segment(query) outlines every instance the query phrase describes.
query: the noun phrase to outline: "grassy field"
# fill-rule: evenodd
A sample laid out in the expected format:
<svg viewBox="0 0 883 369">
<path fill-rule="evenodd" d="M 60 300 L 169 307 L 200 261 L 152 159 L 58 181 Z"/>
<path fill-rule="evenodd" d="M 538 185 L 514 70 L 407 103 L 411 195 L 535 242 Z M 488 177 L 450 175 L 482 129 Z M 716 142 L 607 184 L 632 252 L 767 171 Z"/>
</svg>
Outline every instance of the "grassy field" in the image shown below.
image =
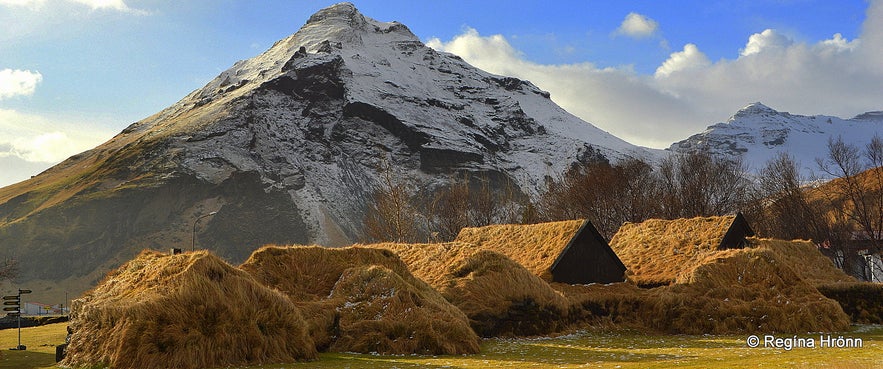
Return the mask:
<svg viewBox="0 0 883 369">
<path fill-rule="evenodd" d="M 794 348 L 790 350 L 779 348 L 748 348 L 745 336 L 648 335 L 641 332 L 625 331 L 586 332 L 555 338 L 525 339 L 498 339 L 484 340 L 481 354 L 461 356 L 389 356 L 330 353 L 320 354 L 319 362 L 251 367 L 246 369 L 319 368 L 587 368 L 667 368 L 672 367 L 695 368 L 781 368 L 785 367 L 854 369 L 879 368 L 883 354 L 883 326 L 862 326 L 851 332 L 837 335 L 863 339 L 863 348 Z M 5 349 L 17 345 L 17 330 L 0 330 L 0 345 L 4 350 L 0 355 L 0 368 L 30 369 L 35 368 L 54 368 L 54 346 L 64 342 L 66 323 L 22 329 L 22 343 L 29 347 L 27 351 L 9 351 Z M 819 335 L 799 335 L 803 338 L 812 337 L 819 344 Z M 793 338 L 781 334 L 779 338 Z"/>
<path fill-rule="evenodd" d="M 0 368 L 30 369 L 35 368 L 55 368 L 55 346 L 65 342 L 67 322 L 21 329 L 21 343 L 28 348 L 24 351 L 13 351 L 7 350 L 18 345 L 18 329 L 13 329 L 0 330 L 0 364 Z"/>
</svg>

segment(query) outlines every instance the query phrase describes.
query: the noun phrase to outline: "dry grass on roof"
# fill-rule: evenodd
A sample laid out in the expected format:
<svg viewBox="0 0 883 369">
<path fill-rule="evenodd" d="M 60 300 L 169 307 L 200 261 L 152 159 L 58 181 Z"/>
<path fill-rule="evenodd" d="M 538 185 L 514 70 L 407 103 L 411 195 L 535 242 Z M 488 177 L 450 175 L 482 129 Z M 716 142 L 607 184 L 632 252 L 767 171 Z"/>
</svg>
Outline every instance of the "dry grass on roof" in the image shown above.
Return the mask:
<svg viewBox="0 0 883 369">
<path fill-rule="evenodd" d="M 266 246 L 254 252 L 241 268 L 253 274 L 259 281 L 286 294 L 303 309 L 310 325 L 310 333 L 320 348 L 333 351 L 393 354 L 465 354 L 479 352 L 479 338 L 471 328 L 467 317 L 429 285 L 412 275 L 405 264 L 391 250 L 362 247 L 328 248 L 313 246 Z"/>
<path fill-rule="evenodd" d="M 284 295 L 263 286 L 246 273 L 205 252 L 169 255 L 145 251 L 107 276 L 97 287 L 73 302 L 70 320 L 73 333 L 64 365 L 73 367 L 152 368 L 204 368 L 291 362 L 316 358 L 315 345 L 307 334 L 306 324 L 299 311 Z"/>
<path fill-rule="evenodd" d="M 681 278 L 678 284 L 655 291 L 661 304 L 646 312 L 648 316 L 657 316 L 664 328 L 685 333 L 711 333 L 715 334 L 751 332 L 758 333 L 786 332 L 793 333 L 844 331 L 849 327 L 849 319 L 836 301 L 827 298 L 795 271 L 799 264 L 790 264 L 786 258 L 773 250 L 761 248 L 720 251 L 709 256 Z"/>
<path fill-rule="evenodd" d="M 390 251 L 381 249 L 356 247 L 336 248 L 329 248 L 318 246 L 303 246 L 299 245 L 285 246 L 267 245 L 253 252 L 239 268 L 248 272 L 264 283 L 281 291 L 296 301 L 311 301 L 324 299 L 330 294 L 335 284 L 346 269 L 361 265 L 379 265 L 384 266 L 401 275 L 410 275 L 406 265 Z"/>
<path fill-rule="evenodd" d="M 823 255 L 811 241 L 803 240 L 796 240 L 790 241 L 774 239 L 754 238 L 749 238 L 750 246 L 762 249 L 767 249 L 777 254 L 786 263 L 804 280 L 815 286 L 827 284 L 846 282 L 857 282 L 855 278 L 851 277 L 834 265 L 830 258 Z"/>
<path fill-rule="evenodd" d="M 610 246 L 628 270 L 629 279 L 640 285 L 661 285 L 668 284 L 676 280 L 682 271 L 694 266 L 708 255 L 716 250 L 736 216 L 716 216 L 673 220 L 651 219 L 641 223 L 624 223 L 610 242 Z"/>
<path fill-rule="evenodd" d="M 833 332 L 842 331 L 849 327 L 849 318 L 837 302 L 822 295 L 813 284 L 814 281 L 837 280 L 843 276 L 831 267 L 820 253 L 804 241 L 752 240 L 753 248 L 712 251 L 697 255 L 677 272 L 674 285 L 652 289 L 639 289 L 627 283 L 609 285 L 575 286 L 552 284 L 589 314 L 607 317 L 607 322 L 619 326 L 682 334 L 713 334 Z"/>
<path fill-rule="evenodd" d="M 564 221 L 525 225 L 496 225 L 474 228 L 465 228 L 461 230 L 455 241 L 473 244 L 481 248 L 498 252 L 520 264 L 536 275 L 547 281 L 551 281 L 551 274 L 550 269 L 556 259 L 579 229 L 584 220 L 570 220 Z"/>
<path fill-rule="evenodd" d="M 547 283 L 504 255 L 469 244 L 454 242 L 437 244 L 379 244 L 370 246 L 390 249 L 399 255 L 417 277 L 422 279 L 438 290 L 447 299 L 467 315 L 473 328 L 482 336 L 526 336 L 552 333 L 560 331 L 568 325 L 570 310 L 568 301 Z"/>
<path fill-rule="evenodd" d="M 330 347 L 334 351 L 377 352 L 387 354 L 470 354 L 479 352 L 477 337 L 468 325 L 464 315 L 433 290 L 412 284 L 400 275 L 383 266 L 372 265 L 351 268 L 344 271 L 331 294 L 330 299 L 342 301 L 336 308 L 340 315 L 337 341 Z"/>
</svg>

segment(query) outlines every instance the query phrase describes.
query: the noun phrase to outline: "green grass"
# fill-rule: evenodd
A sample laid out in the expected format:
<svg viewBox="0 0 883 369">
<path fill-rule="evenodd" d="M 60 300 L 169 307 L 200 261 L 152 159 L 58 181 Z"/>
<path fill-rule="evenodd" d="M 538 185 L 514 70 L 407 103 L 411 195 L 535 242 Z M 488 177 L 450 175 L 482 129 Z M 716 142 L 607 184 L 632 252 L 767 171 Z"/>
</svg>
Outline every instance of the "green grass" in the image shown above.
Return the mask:
<svg viewBox="0 0 883 369">
<path fill-rule="evenodd" d="M 67 323 L 57 323 L 48 325 L 21 329 L 21 343 L 28 348 L 24 351 L 13 351 L 7 350 L 18 345 L 18 329 L 13 329 L 0 330 L 0 368 L 32 369 L 55 368 L 55 346 L 65 342 Z"/>
<path fill-rule="evenodd" d="M 883 326 L 862 326 L 852 332 L 841 334 L 845 337 L 862 338 L 863 348 L 795 348 L 789 351 L 771 348 L 748 348 L 745 342 L 746 336 L 651 335 L 634 331 L 592 331 L 556 338 L 526 339 L 492 339 L 483 341 L 481 354 L 460 356 L 389 356 L 337 353 L 323 353 L 317 362 L 249 367 L 246 369 L 357 368 L 638 368 L 789 368 L 823 368 L 858 369 L 879 367 L 883 352 Z M 27 351 L 3 351 L 0 357 L 0 368 L 54 368 L 54 345 L 64 342 L 65 323 L 22 329 L 22 342 L 29 347 Z M 17 342 L 16 329 L 0 331 L 0 347 L 6 348 L 15 346 Z M 818 335 L 799 335 L 815 338 L 818 345 Z M 783 338 L 792 336 L 778 335 Z"/>
</svg>

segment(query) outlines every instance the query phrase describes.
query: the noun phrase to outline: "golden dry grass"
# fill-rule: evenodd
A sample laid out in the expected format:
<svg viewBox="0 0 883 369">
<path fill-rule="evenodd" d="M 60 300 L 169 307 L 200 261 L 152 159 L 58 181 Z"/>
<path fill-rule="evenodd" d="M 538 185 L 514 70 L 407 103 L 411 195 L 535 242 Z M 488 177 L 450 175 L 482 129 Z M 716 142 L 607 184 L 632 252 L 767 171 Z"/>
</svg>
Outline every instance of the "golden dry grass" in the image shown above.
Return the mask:
<svg viewBox="0 0 883 369">
<path fill-rule="evenodd" d="M 259 281 L 286 294 L 305 311 L 312 336 L 320 348 L 333 351 L 374 352 L 389 354 L 455 354 L 474 353 L 478 351 L 478 337 L 470 327 L 466 316 L 431 287 L 411 274 L 405 264 L 390 250 L 364 247 L 326 248 L 315 246 L 266 246 L 254 252 L 240 268 L 255 276 Z"/>
<path fill-rule="evenodd" d="M 461 230 L 455 241 L 473 244 L 481 248 L 498 252 L 520 264 L 536 275 L 547 281 L 552 281 L 550 268 L 581 226 L 585 220 L 569 220 L 564 221 L 525 225 L 496 225 L 474 228 L 465 228 Z"/>
<path fill-rule="evenodd" d="M 546 334 L 559 331 L 567 326 L 569 311 L 569 302 L 547 283 L 504 255 L 496 252 L 482 249 L 470 244 L 454 242 L 435 244 L 379 244 L 370 246 L 389 249 L 399 255 L 417 277 L 427 282 L 468 316 L 472 327 L 482 336 L 529 335 Z"/>
<path fill-rule="evenodd" d="M 411 275 L 407 267 L 392 251 L 358 247 L 336 248 L 332 249 L 319 246 L 281 246 L 267 245 L 253 252 L 250 256 L 239 268 L 254 276 L 263 283 L 281 291 L 295 301 L 317 301 L 328 297 L 340 277 L 346 269 L 357 266 L 376 265 L 385 266 L 400 275 Z"/>
<path fill-rule="evenodd" d="M 658 289 L 658 298 L 661 304 L 650 310 L 650 314 L 666 316 L 659 328 L 686 333 L 710 333 L 715 334 L 789 332 L 793 333 L 845 331 L 849 326 L 849 319 L 836 301 L 826 298 L 794 270 L 801 265 L 790 265 L 786 259 L 774 251 L 760 248 L 719 251 L 708 257 L 678 280 L 678 284 Z"/>
<path fill-rule="evenodd" d="M 610 246 L 628 269 L 628 279 L 640 285 L 664 285 L 674 282 L 682 271 L 692 268 L 703 259 L 716 251 L 729 227 L 733 222 L 736 216 L 719 216 L 672 220 L 652 219 L 639 223 L 624 223 L 610 241 Z"/>
<path fill-rule="evenodd" d="M 282 294 L 264 287 L 243 271 L 234 268 L 207 252 L 168 255 L 145 251 L 107 276 L 105 280 L 72 304 L 71 325 L 74 331 L 64 366 L 109 366 L 115 368 L 198 368 L 267 363 L 281 363 L 315 359 L 317 354 L 313 343 L 307 334 L 305 322 L 295 306 Z"/>
<path fill-rule="evenodd" d="M 813 285 L 813 281 L 836 280 L 842 277 L 828 265 L 818 251 L 803 242 L 751 239 L 756 248 L 700 252 L 679 268 L 672 268 L 672 274 L 677 276 L 671 286 L 642 290 L 627 282 L 605 286 L 570 286 L 559 284 L 552 285 L 592 315 L 608 317 L 607 322 L 620 326 L 674 333 L 699 334 L 767 333 L 776 332 L 802 333 L 824 331 L 842 331 L 849 327 L 849 318 L 837 302 L 822 295 Z"/>
<path fill-rule="evenodd" d="M 817 285 L 846 282 L 857 282 L 855 278 L 851 277 L 834 265 L 830 258 L 823 255 L 811 241 L 803 240 L 796 240 L 790 241 L 774 239 L 756 238 L 748 238 L 750 245 L 760 249 L 767 249 L 775 253 L 786 263 L 804 280 L 815 286 Z"/>
<path fill-rule="evenodd" d="M 645 291 L 629 283 L 607 285 L 571 286 L 556 283 L 552 286 L 563 293 L 578 309 L 572 319 L 599 325 L 609 324 L 677 333 L 712 334 L 759 332 L 787 332 L 838 331 L 848 327 L 849 321 L 838 303 L 821 295 L 812 282 L 842 280 L 844 276 L 831 266 L 823 256 L 809 244 L 754 239 L 757 249 L 717 250 L 736 216 L 723 216 L 674 220 L 650 220 L 640 224 L 625 224 L 611 242 L 611 246 L 630 270 L 629 280 L 640 285 L 672 285 Z M 505 251 L 534 272 L 549 278 L 548 267 L 560 251 L 551 245 L 563 247 L 579 226 L 579 220 L 531 226 L 496 226 L 462 230 L 457 241 L 477 243 L 488 249 Z M 526 244 L 542 246 L 520 247 Z"/>
<path fill-rule="evenodd" d="M 386 354 L 466 354 L 479 352 L 478 339 L 468 325 L 464 315 L 431 289 L 415 286 L 388 268 L 375 265 L 351 268 L 344 271 L 330 296 L 331 300 L 343 301 L 335 308 L 339 313 L 338 339 L 331 346 L 331 351 L 344 352 L 376 352 Z"/>
</svg>

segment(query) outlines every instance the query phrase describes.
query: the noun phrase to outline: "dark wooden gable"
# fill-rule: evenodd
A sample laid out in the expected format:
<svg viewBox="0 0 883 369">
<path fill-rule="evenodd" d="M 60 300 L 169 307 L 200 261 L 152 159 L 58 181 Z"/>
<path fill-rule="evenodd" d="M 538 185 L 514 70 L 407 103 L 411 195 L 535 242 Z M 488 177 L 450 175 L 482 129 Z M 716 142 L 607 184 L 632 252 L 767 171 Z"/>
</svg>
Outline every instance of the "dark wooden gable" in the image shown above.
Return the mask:
<svg viewBox="0 0 883 369">
<path fill-rule="evenodd" d="M 718 250 L 731 249 L 739 249 L 744 248 L 747 244 L 746 237 L 750 237 L 755 235 L 755 233 L 750 226 L 744 217 L 741 212 L 736 214 L 734 219 L 721 241 L 720 245 L 718 246 Z"/>
<path fill-rule="evenodd" d="M 590 222 L 586 220 L 558 256 L 550 269 L 553 281 L 574 284 L 605 283 L 621 282 L 625 280 L 625 266 L 610 247 L 607 242 Z"/>
</svg>

